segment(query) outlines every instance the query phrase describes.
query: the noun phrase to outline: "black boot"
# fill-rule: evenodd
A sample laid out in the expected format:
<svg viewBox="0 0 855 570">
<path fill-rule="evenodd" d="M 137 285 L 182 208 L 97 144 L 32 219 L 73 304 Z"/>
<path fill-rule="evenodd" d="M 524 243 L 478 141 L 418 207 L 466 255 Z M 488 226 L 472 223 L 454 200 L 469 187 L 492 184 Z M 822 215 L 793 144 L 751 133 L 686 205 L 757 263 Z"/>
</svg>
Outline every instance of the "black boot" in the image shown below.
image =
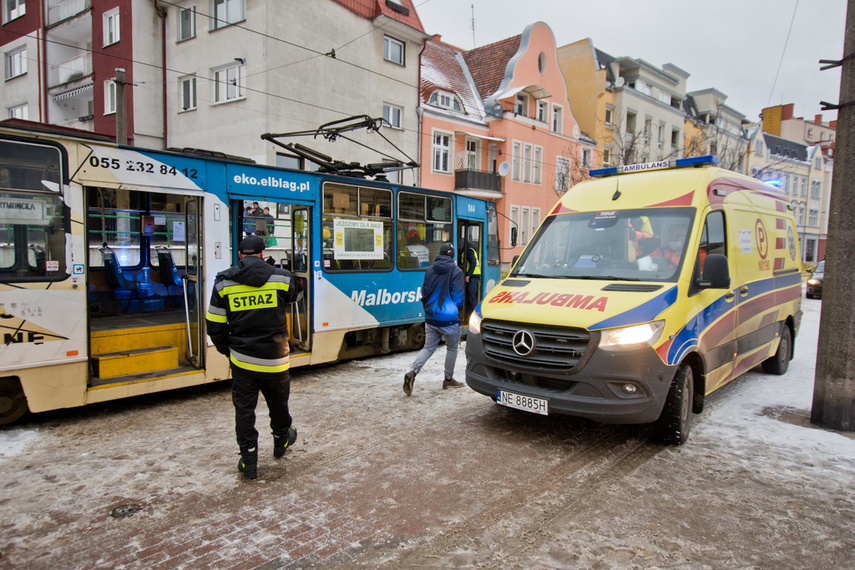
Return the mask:
<svg viewBox="0 0 855 570">
<path fill-rule="evenodd" d="M 290 446 L 297 440 L 297 430 L 292 426 L 285 435 L 278 436 L 274 434 L 274 457 L 278 459 L 284 456 L 289 446 Z"/>
<path fill-rule="evenodd" d="M 257 445 L 249 448 L 241 448 L 241 457 L 238 464 L 238 470 L 243 473 L 246 479 L 257 479 L 257 460 L 258 456 L 257 449 Z"/>
</svg>

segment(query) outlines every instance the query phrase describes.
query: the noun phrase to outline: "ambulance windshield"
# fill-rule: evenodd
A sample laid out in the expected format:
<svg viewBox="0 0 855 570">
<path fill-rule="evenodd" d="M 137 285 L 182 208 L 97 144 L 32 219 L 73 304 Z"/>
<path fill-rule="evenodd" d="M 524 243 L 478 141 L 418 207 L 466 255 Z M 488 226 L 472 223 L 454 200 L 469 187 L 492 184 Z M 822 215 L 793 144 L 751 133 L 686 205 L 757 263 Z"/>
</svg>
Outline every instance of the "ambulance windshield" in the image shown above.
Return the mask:
<svg viewBox="0 0 855 570">
<path fill-rule="evenodd" d="M 514 277 L 570 278 L 639 281 L 676 281 L 686 256 L 687 244 L 695 213 L 695 208 L 662 208 L 664 209 L 622 210 L 559 214 L 546 219 L 510 275 Z M 688 256 L 688 263 L 694 263 L 696 251 Z"/>
</svg>

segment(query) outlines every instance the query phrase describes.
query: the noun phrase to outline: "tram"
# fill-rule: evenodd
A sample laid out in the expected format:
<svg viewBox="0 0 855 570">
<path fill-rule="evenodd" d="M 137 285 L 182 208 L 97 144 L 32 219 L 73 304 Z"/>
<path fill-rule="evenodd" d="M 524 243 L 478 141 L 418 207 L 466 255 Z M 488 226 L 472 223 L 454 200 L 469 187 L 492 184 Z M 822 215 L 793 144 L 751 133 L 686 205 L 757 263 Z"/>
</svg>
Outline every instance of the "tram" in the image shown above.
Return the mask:
<svg viewBox="0 0 855 570">
<path fill-rule="evenodd" d="M 158 151 L 117 145 L 105 137 L 16 120 L 0 121 L 0 368 L 0 425 L 11 423 L 26 413 L 79 406 L 228 379 L 230 367 L 206 337 L 204 316 L 215 275 L 237 261 L 237 243 L 249 233 L 265 238 L 267 261 L 295 272 L 305 291 L 301 300 L 293 305 L 288 324 L 292 349 L 290 366 L 304 366 L 419 348 L 425 339 L 420 293 L 424 272 L 443 242 L 452 241 L 461 253 L 471 244 L 480 252 L 482 294 L 498 283 L 500 268 L 495 205 L 479 199 L 374 180 L 257 165 L 253 161 L 211 153 Z M 463 308 L 462 321 L 473 307 Z"/>
</svg>

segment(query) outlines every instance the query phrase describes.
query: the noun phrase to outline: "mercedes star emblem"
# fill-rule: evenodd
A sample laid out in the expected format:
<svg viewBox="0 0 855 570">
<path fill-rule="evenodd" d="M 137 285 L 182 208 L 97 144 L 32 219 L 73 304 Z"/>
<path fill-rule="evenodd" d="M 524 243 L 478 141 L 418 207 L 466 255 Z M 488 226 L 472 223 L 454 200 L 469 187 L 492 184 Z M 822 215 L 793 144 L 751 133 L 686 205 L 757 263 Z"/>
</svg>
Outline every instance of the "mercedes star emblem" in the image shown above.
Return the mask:
<svg viewBox="0 0 855 570">
<path fill-rule="evenodd" d="M 535 343 L 532 333 L 526 330 L 520 330 L 513 336 L 512 343 L 512 347 L 517 354 L 521 356 L 528 356 L 534 351 Z"/>
</svg>

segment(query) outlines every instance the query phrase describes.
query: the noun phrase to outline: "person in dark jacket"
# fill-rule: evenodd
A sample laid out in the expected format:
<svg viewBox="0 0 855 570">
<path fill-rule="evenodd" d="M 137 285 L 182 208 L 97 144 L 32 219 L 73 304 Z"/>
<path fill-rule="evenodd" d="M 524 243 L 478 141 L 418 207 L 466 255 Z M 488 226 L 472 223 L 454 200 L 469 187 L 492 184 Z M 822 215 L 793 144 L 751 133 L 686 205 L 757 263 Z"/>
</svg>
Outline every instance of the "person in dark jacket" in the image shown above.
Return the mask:
<svg viewBox="0 0 855 570">
<path fill-rule="evenodd" d="M 251 234 L 239 243 L 239 263 L 220 273 L 216 277 L 206 318 L 208 334 L 219 352 L 229 358 L 233 377 L 232 397 L 236 413 L 236 436 L 241 456 L 238 467 L 246 479 L 255 479 L 257 475 L 258 432 L 255 428 L 255 413 L 259 391 L 264 395 L 269 411 L 271 428 L 273 435 L 273 455 L 278 459 L 284 455 L 288 447 L 296 441 L 297 436 L 288 407 L 290 388 L 289 361 L 289 333 L 287 327 L 289 304 L 299 300 L 300 284 L 291 272 L 270 265 L 264 261 L 264 239 Z"/>
<path fill-rule="evenodd" d="M 460 337 L 459 311 L 464 301 L 464 275 L 462 269 L 454 263 L 454 246 L 450 243 L 443 243 L 433 264 L 426 270 L 422 291 L 422 302 L 425 309 L 425 318 L 426 338 L 424 347 L 417 356 L 411 368 L 404 376 L 403 390 L 409 396 L 412 392 L 415 377 L 438 347 L 441 337 L 445 337 L 447 350 L 444 368 L 444 378 L 441 389 L 462 387 L 463 383 L 456 381 L 453 377 Z"/>
</svg>

